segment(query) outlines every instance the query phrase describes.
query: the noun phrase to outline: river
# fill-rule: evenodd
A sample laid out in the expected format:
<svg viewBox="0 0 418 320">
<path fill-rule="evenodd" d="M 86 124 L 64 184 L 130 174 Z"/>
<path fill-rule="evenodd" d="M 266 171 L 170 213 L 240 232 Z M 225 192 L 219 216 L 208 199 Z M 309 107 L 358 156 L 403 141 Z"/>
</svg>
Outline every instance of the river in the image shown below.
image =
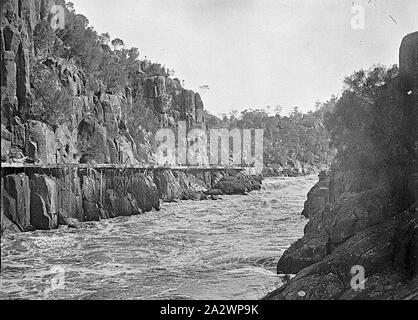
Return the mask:
<svg viewBox="0 0 418 320">
<path fill-rule="evenodd" d="M 219 201 L 188 201 L 164 204 L 159 212 L 151 212 L 140 216 L 124 217 L 86 224 L 82 229 L 69 229 L 65 227 L 51 231 L 40 231 L 4 236 L 1 241 L 0 299 L 221 299 L 259 299 L 281 285 L 282 281 L 275 271 L 276 264 L 283 251 L 303 235 L 303 229 L 307 221 L 301 214 L 307 193 L 317 180 L 316 176 L 292 178 L 269 178 L 264 181 L 262 190 L 246 196 L 224 196 Z"/>
</svg>

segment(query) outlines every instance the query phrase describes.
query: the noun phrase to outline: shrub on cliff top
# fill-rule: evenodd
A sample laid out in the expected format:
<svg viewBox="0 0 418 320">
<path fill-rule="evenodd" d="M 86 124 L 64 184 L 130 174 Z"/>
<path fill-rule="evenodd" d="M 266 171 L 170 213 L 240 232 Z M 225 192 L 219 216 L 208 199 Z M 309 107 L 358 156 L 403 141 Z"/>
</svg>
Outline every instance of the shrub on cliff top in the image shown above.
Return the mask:
<svg viewBox="0 0 418 320">
<path fill-rule="evenodd" d="M 364 172 L 373 173 L 377 176 L 384 176 L 389 177 L 400 168 L 405 167 L 410 156 L 407 145 L 408 138 L 406 130 L 407 126 L 402 93 L 400 89 L 398 66 L 388 68 L 378 66 L 368 70 L 361 70 L 353 74 L 345 80 L 346 87 L 341 97 L 336 104 L 334 111 L 327 112 L 325 123 L 331 134 L 332 142 L 338 149 L 337 161 L 342 168 L 358 172 L 360 177 Z"/>
</svg>

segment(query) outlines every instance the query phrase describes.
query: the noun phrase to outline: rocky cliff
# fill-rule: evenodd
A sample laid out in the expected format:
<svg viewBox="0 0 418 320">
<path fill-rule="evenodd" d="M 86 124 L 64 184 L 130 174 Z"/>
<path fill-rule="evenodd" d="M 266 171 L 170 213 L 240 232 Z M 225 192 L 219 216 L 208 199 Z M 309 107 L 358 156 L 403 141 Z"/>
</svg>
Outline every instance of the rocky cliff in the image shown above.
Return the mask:
<svg viewBox="0 0 418 320">
<path fill-rule="evenodd" d="M 366 178 L 351 170 L 344 170 L 336 166 L 328 173 L 321 174 L 318 182 L 309 194 L 302 214 L 309 219 L 304 237 L 292 245 L 281 257 L 277 266 L 278 273 L 297 274 L 287 284 L 268 295 L 267 299 L 417 299 L 418 278 L 418 205 L 417 162 L 418 156 L 416 152 L 418 115 L 418 32 L 406 36 L 402 43 L 400 53 L 400 73 L 404 100 L 403 105 L 407 118 L 405 129 L 408 133 L 405 138 L 410 147 L 409 160 L 395 168 L 401 173 L 396 183 L 404 187 L 394 194 L 393 178 L 397 173 L 394 168 L 390 179 L 381 172 L 382 176 L 371 175 Z M 364 290 L 351 286 L 355 274 L 351 272 L 354 266 L 364 267 L 366 280 Z M 401 196 L 407 208 L 400 212 L 399 201 Z"/>
<path fill-rule="evenodd" d="M 208 199 L 217 200 L 218 195 L 227 194 L 242 194 L 255 190 L 259 190 L 261 181 L 238 172 L 192 170 L 186 171 L 163 169 L 150 170 L 122 169 L 55 168 L 46 170 L 42 169 L 13 169 L 14 173 L 6 171 L 2 180 L 1 232 L 11 232 L 54 229 L 62 225 L 78 226 L 79 222 L 94 221 L 122 216 L 127 216 L 139 214 L 160 208 L 160 201 L 169 202 L 183 200 L 203 200 Z"/>
<path fill-rule="evenodd" d="M 122 90 L 109 90 L 106 83 L 89 75 L 73 61 L 54 55 L 35 53 L 33 37 L 36 27 L 43 22 L 49 21 L 51 7 L 55 4 L 64 5 L 64 1 L 19 0 L 8 0 L 2 3 L 1 42 L 1 65 L 2 161 L 21 162 L 31 162 L 48 164 L 61 163 L 110 163 L 133 164 L 151 162 L 150 135 L 143 130 L 144 141 L 135 141 L 127 128 L 127 110 L 132 107 L 132 88 L 127 87 Z M 155 76 L 152 71 L 159 68 L 147 61 L 142 61 L 140 70 L 135 75 L 139 84 L 136 90 L 141 91 L 148 107 L 158 116 L 162 127 L 175 126 L 179 120 L 187 121 L 190 126 L 204 126 L 203 114 L 204 106 L 199 94 L 181 87 L 179 79 L 172 79 L 168 76 Z M 37 98 L 33 90 L 34 84 L 44 73 L 56 76 L 57 82 L 53 84 L 69 94 L 70 103 L 65 112 L 64 120 L 53 124 L 37 120 L 33 115 L 37 105 Z M 32 67 L 36 62 L 38 69 Z"/>
<path fill-rule="evenodd" d="M 189 128 L 193 126 L 205 127 L 204 106 L 199 94 L 183 88 L 179 80 L 171 77 L 159 64 L 139 60 L 133 48 L 129 52 L 113 50 L 94 33 L 83 16 L 77 15 L 61 0 L 6 0 L 1 2 L 1 23 L 0 36 L 1 58 L 1 162 L 11 164 L 21 164 L 21 168 L 2 168 L 1 231 L 21 231 L 56 228 L 61 224 L 77 225 L 77 221 L 93 221 L 121 215 L 132 215 L 159 208 L 160 200 L 171 201 L 212 197 L 220 193 L 243 193 L 260 187 L 258 182 L 240 173 L 223 171 L 215 172 L 193 172 L 162 170 L 135 170 L 126 168 L 136 165 L 153 165 L 151 131 L 143 127 L 151 119 L 145 118 L 142 123 L 130 115 L 142 114 L 145 109 L 150 111 L 149 118 L 157 118 L 152 131 L 162 127 L 175 127 L 180 120 L 187 121 Z M 62 6 L 68 26 L 62 31 L 50 30 L 54 5 Z M 91 58 L 102 55 L 97 72 L 88 71 L 89 66 L 76 59 L 77 55 Z M 130 62 L 129 80 L 120 85 L 118 76 L 123 73 L 120 69 L 121 56 Z M 82 33 L 95 47 L 79 48 L 78 33 Z M 129 131 L 135 128 L 135 135 Z M 228 186 L 232 178 L 233 186 Z M 110 165 L 105 168 L 99 165 Z"/>
</svg>

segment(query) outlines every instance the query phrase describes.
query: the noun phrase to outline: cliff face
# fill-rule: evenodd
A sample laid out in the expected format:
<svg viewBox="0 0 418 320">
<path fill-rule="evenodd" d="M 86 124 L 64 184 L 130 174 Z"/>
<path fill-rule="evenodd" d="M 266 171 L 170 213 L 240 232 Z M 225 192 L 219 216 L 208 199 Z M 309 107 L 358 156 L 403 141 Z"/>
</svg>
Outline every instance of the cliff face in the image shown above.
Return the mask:
<svg viewBox="0 0 418 320">
<path fill-rule="evenodd" d="M 34 50 L 34 34 L 36 26 L 49 18 L 51 7 L 55 4 L 64 5 L 64 1 L 18 0 L 2 1 L 1 38 L 1 71 L 2 133 L 1 152 L 2 162 L 35 163 L 45 165 L 91 163 L 137 164 L 149 160 L 139 158 L 136 145 L 126 128 L 123 115 L 123 106 L 129 103 L 129 96 L 120 93 L 112 94 L 104 92 L 100 95 L 86 89 L 86 76 L 80 68 L 70 61 L 55 56 L 36 57 Z M 76 170 L 21 170 L 11 175 L 12 171 L 2 171 L 2 230 L 14 224 L 22 231 L 33 229 L 46 229 L 57 228 L 60 214 L 62 218 L 76 218 L 81 221 L 95 220 L 117 214 L 122 215 L 137 213 L 159 207 L 158 193 L 152 177 L 141 174 L 131 175 L 129 181 L 118 173 L 113 180 L 109 175 L 93 171 L 81 174 Z M 31 118 L 35 97 L 32 89 L 30 64 L 35 60 L 41 60 L 42 72 L 55 75 L 58 80 L 56 86 L 69 92 L 70 102 L 64 121 L 54 126 Z M 143 155 L 149 155 L 149 150 L 145 142 Z M 149 194 L 150 198 L 145 198 L 143 194 Z"/>
<path fill-rule="evenodd" d="M 5 173 L 2 179 L 1 233 L 8 232 L 56 229 L 60 225 L 77 226 L 79 222 L 94 221 L 122 216 L 127 216 L 139 214 L 160 208 L 160 200 L 167 202 L 182 200 L 217 200 L 217 196 L 224 194 L 243 194 L 261 188 L 261 181 L 238 172 L 191 170 L 187 172 L 166 169 L 146 170 L 139 171 L 135 169 L 96 169 L 57 168 L 48 170 L 38 169 L 12 170 L 18 173 Z"/>
<path fill-rule="evenodd" d="M 62 39 L 49 33 L 36 37 L 40 31 L 49 29 L 52 5 L 66 6 L 64 0 L 4 0 L 2 4 L 0 37 L 1 55 L 1 163 L 25 164 L 36 164 L 36 168 L 2 168 L 2 186 L 1 231 L 25 231 L 37 229 L 48 230 L 63 224 L 75 225 L 77 221 L 95 221 L 107 218 L 137 214 L 159 208 L 161 201 L 175 201 L 179 199 L 201 200 L 212 188 L 223 189 L 216 184 L 231 173 L 223 172 L 187 172 L 164 170 L 140 170 L 126 169 L 125 165 L 152 165 L 151 133 L 134 120 L 136 134 L 134 139 L 129 130 L 130 112 L 142 113 L 135 101 L 144 99 L 146 108 L 159 119 L 155 127 L 175 127 L 180 120 L 187 121 L 189 127 L 205 125 L 203 102 L 199 94 L 183 88 L 179 80 L 168 76 L 160 65 L 134 59 L 138 66 L 130 75 L 135 86 L 116 89 L 85 70 L 70 56 L 51 54 L 51 45 L 40 45 L 35 42 L 55 42 L 59 48 L 65 47 Z M 103 61 L 111 63 L 119 59 L 105 44 L 98 45 L 99 53 L 109 52 Z M 259 188 L 259 183 L 241 188 L 241 179 L 235 178 L 233 192 L 244 192 Z M 85 169 L 94 164 L 99 165 L 92 169 Z M 87 165 L 81 169 L 76 167 L 80 164 Z M 82 30 L 88 30 L 82 21 Z M 48 103 L 56 108 L 46 108 Z M 81 54 L 89 53 L 83 48 Z M 57 92 L 52 98 L 50 92 Z M 119 69 L 113 75 L 119 75 Z"/>
<path fill-rule="evenodd" d="M 1 44 L 1 65 L 2 161 L 21 162 L 31 162 L 47 164 L 64 163 L 110 163 L 133 164 L 152 162 L 150 142 L 150 133 L 142 129 L 143 141 L 135 141 L 127 129 L 127 111 L 132 108 L 132 95 L 138 93 L 127 87 L 123 90 L 107 90 L 107 84 L 84 72 L 74 61 L 51 55 L 46 52 L 34 52 L 34 34 L 36 26 L 49 21 L 51 8 L 54 4 L 66 6 L 64 1 L 24 0 L 7 0 L 2 3 Z M 135 89 L 141 92 L 146 102 L 146 106 L 156 114 L 162 127 L 176 126 L 177 121 L 186 120 L 190 126 L 204 126 L 203 103 L 198 93 L 182 88 L 180 81 L 167 76 L 153 75 L 153 70 L 162 67 L 144 60 L 136 75 L 139 86 Z M 71 105 L 65 110 L 65 120 L 51 125 L 36 119 L 33 115 L 38 98 L 33 91 L 34 82 L 39 81 L 39 75 L 54 75 L 59 81 L 53 85 L 70 94 Z M 34 62 L 39 62 L 38 66 L 41 70 L 33 70 Z M 95 89 L 91 89 L 91 82 L 95 82 Z"/>
<path fill-rule="evenodd" d="M 123 93 L 110 94 L 104 93 L 99 95 L 95 92 L 86 89 L 86 76 L 80 68 L 70 61 L 58 57 L 48 56 L 42 60 L 43 72 L 56 75 L 59 81 L 56 85 L 70 93 L 71 102 L 65 120 L 54 127 L 31 117 L 35 98 L 31 88 L 30 63 L 40 57 L 35 57 L 33 38 L 35 27 L 50 16 L 50 9 L 55 3 L 63 5 L 63 1 L 28 1 L 6 0 L 2 6 L 1 43 L 2 56 L 1 65 L 2 75 L 1 79 L 2 123 L 2 161 L 21 162 L 29 161 L 42 164 L 71 163 L 122 163 L 135 164 L 149 159 L 137 159 L 137 146 L 124 125 L 123 106 L 129 103 L 129 97 Z"/>
<path fill-rule="evenodd" d="M 403 40 L 400 52 L 400 73 L 404 96 L 404 108 L 409 120 L 406 124 L 408 135 L 406 143 L 410 144 L 411 160 L 399 169 L 409 181 L 398 181 L 400 185 L 405 184 L 404 195 L 408 199 L 409 209 L 400 213 L 395 200 L 401 195 L 392 193 L 392 186 L 383 180 L 364 179 L 355 172 L 333 168 L 329 174 L 323 173 L 317 185 L 309 192 L 303 213 L 309 220 L 304 237 L 292 245 L 281 257 L 277 266 L 278 273 L 298 274 L 294 278 L 282 287 L 268 295 L 265 299 L 336 299 L 417 298 L 415 291 L 418 285 L 418 211 L 417 156 L 416 149 L 418 115 L 418 32 L 409 35 Z M 364 290 L 355 291 L 350 285 L 353 277 L 351 268 L 359 265 L 364 267 L 367 279 Z M 365 185 L 364 180 L 369 180 Z"/>
<path fill-rule="evenodd" d="M 408 107 L 406 116 L 409 120 L 409 125 L 408 125 L 411 149 L 414 150 L 414 161 L 411 163 L 409 177 L 409 189 L 414 200 L 418 202 L 418 122 L 418 31 L 405 37 L 402 42 L 400 52 L 400 72 L 404 91 L 407 93 L 405 97 L 405 103 Z"/>
<path fill-rule="evenodd" d="M 160 76 L 145 76 L 141 78 L 141 82 L 144 89 L 144 96 L 149 107 L 157 112 L 160 116 L 160 122 L 163 127 L 174 127 L 178 121 L 186 121 L 189 127 L 196 126 L 203 128 L 205 123 L 204 114 L 204 105 L 199 93 L 195 93 L 194 91 L 184 89 L 178 79 L 172 79 L 168 77 Z M 149 63 L 143 63 L 141 68 L 147 73 L 149 68 Z"/>
</svg>

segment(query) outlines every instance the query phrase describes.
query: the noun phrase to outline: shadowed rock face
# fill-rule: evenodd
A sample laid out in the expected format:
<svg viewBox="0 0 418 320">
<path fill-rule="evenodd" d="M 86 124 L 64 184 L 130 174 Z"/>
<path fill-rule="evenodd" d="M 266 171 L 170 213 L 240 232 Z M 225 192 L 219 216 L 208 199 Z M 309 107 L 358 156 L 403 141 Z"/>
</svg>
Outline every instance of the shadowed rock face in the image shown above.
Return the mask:
<svg viewBox="0 0 418 320">
<path fill-rule="evenodd" d="M 393 268 L 393 261 L 400 260 L 417 259 L 414 255 L 408 256 L 405 251 L 399 250 L 402 246 L 409 247 L 405 243 L 401 244 L 400 239 L 407 239 L 412 246 L 414 239 L 407 233 L 418 226 L 411 224 L 410 217 L 398 217 L 364 230 L 352 237 L 333 252 L 317 262 L 303 269 L 288 284 L 269 295 L 265 299 L 302 299 L 298 292 L 304 291 L 304 299 L 340 299 L 360 297 L 350 288 L 351 272 L 352 266 L 360 265 L 365 268 L 367 277 L 374 275 L 378 278 L 387 278 L 386 284 L 393 289 L 400 281 L 400 277 L 389 277 L 385 274 Z M 374 280 L 372 276 L 367 282 L 367 290 L 361 294 L 363 298 L 372 298 L 386 294 L 383 287 L 380 293 L 374 286 Z M 401 267 L 401 272 L 410 272 L 402 268 L 403 264 L 401 263 L 396 267 Z M 416 220 L 418 212 L 412 213 Z M 415 261 L 415 269 L 418 264 Z M 386 287 L 386 291 L 391 290 Z"/>
<path fill-rule="evenodd" d="M 125 105 L 132 105 L 132 93 L 130 88 L 118 92 L 110 93 L 106 91 L 106 85 L 100 81 L 93 79 L 95 91 L 85 84 L 87 76 L 75 63 L 58 57 L 48 56 L 48 52 L 34 52 L 34 31 L 41 21 L 48 18 L 52 5 L 65 5 L 64 0 L 3 0 L 2 5 L 2 15 L 0 32 L 1 58 L 0 64 L 1 76 L 1 122 L 10 135 L 2 144 L 2 159 L 14 162 L 31 161 L 44 164 L 67 163 L 120 163 L 135 164 L 150 161 L 149 141 L 142 142 L 137 146 L 123 124 Z M 142 81 L 144 96 L 150 108 L 159 116 L 162 127 L 175 126 L 178 121 L 187 121 L 190 127 L 197 125 L 202 127 L 204 123 L 204 105 L 199 94 L 183 88 L 179 80 L 163 76 L 146 76 Z M 27 119 L 36 100 L 31 91 L 29 60 L 36 54 L 36 58 L 45 67 L 44 71 L 57 76 L 60 80 L 58 86 L 62 89 L 66 89 L 73 100 L 66 123 L 50 125 L 34 121 L 25 123 L 22 119 Z M 79 126 L 84 122 L 96 122 L 94 130 L 78 132 Z M 96 151 L 103 147 L 103 152 Z"/>
<path fill-rule="evenodd" d="M 52 5 L 65 5 L 65 0 L 2 0 L 0 37 L 1 59 L 0 63 L 1 79 L 1 161 L 16 163 L 33 163 L 42 165 L 71 164 L 119 164 L 134 165 L 152 162 L 151 146 L 148 134 L 144 129 L 141 141 L 134 141 L 125 122 L 127 118 L 126 109 L 132 106 L 133 93 L 131 87 L 117 92 L 108 91 L 105 83 L 88 74 L 73 61 L 50 55 L 48 48 L 35 53 L 34 34 L 37 25 L 49 18 Z M 169 201 L 180 199 L 199 199 L 217 182 L 224 177 L 225 173 L 214 174 L 197 172 L 191 173 L 165 171 L 141 173 L 121 170 L 115 173 L 111 170 L 104 171 L 68 169 L 60 169 L 56 166 L 53 170 L 30 169 L 18 174 L 11 171 L 2 172 L 2 183 L 5 191 L 2 195 L 1 230 L 54 229 L 61 223 L 70 224 L 71 218 L 83 221 L 97 220 L 121 215 L 126 216 L 160 208 L 160 200 Z M 179 120 L 187 121 L 189 126 L 204 126 L 204 104 L 199 94 L 183 88 L 179 80 L 159 75 L 153 76 L 150 70 L 140 81 L 148 106 L 161 116 L 162 126 L 175 126 Z M 30 72 L 37 72 L 36 68 L 29 68 L 31 58 L 36 58 L 43 75 L 50 75 L 57 79 L 53 86 L 68 93 L 68 101 L 62 119 L 56 120 L 40 117 L 33 119 L 33 108 L 38 102 L 31 89 Z M 153 66 L 146 61 L 140 64 L 144 72 L 155 67 L 162 71 L 161 65 Z M 242 185 L 241 180 L 234 185 Z"/>
<path fill-rule="evenodd" d="M 416 201 L 418 201 L 418 124 L 418 47 L 418 32 L 410 34 L 403 39 L 400 51 L 400 71 L 404 89 L 407 93 L 405 101 L 408 106 L 407 115 L 409 122 L 409 132 L 411 148 L 415 150 L 415 161 L 411 164 L 411 168 L 409 176 L 409 188 L 412 198 Z"/>
<path fill-rule="evenodd" d="M 182 200 L 201 200 L 212 194 L 214 189 L 221 194 L 239 194 L 261 189 L 260 180 L 241 173 L 227 173 L 223 171 L 207 172 L 196 171 L 190 172 L 163 170 L 150 171 L 141 173 L 134 170 L 84 170 L 73 168 L 48 170 L 48 175 L 37 173 L 34 169 L 29 169 L 24 173 L 7 175 L 2 179 L 3 199 L 1 234 L 5 231 L 27 231 L 36 229 L 47 230 L 56 228 L 60 225 L 77 225 L 68 221 L 95 221 L 122 216 L 129 216 L 160 209 L 160 200 L 167 202 Z"/>
<path fill-rule="evenodd" d="M 205 122 L 204 115 L 204 105 L 200 94 L 193 91 L 184 89 L 181 85 L 178 79 L 172 79 L 161 76 L 146 77 L 142 81 L 144 89 L 144 97 L 149 107 L 154 110 L 155 113 L 161 115 L 161 126 L 166 127 L 174 125 L 177 121 L 186 121 L 189 126 L 203 126 Z M 170 122 L 170 118 L 173 118 L 173 123 Z"/>
<path fill-rule="evenodd" d="M 6 130 L 11 133 L 2 144 L 2 160 L 17 162 L 30 161 L 43 164 L 79 163 L 81 159 L 83 163 L 121 163 L 136 164 L 142 155 L 136 152 L 137 148 L 127 131 L 121 129 L 119 125 L 122 118 L 122 106 L 130 102 L 130 96 L 124 92 L 112 94 L 105 93 L 106 89 L 104 84 L 97 80 L 98 92 L 89 91 L 86 87 L 86 75 L 77 65 L 70 61 L 58 57 L 48 56 L 48 53 L 35 53 L 33 39 L 34 30 L 42 20 L 48 18 L 52 5 L 65 5 L 64 0 L 3 0 L 2 4 L 0 37 L 1 53 L 0 69 L 1 73 L 1 107 L 2 139 Z M 55 123 L 54 127 L 39 121 L 25 121 L 31 113 L 32 104 L 35 99 L 31 90 L 29 61 L 35 54 L 47 73 L 56 75 L 59 80 L 58 86 L 72 96 L 72 110 L 69 110 L 65 123 Z M 163 94 L 165 89 L 165 77 L 156 79 L 156 94 Z M 80 124 L 94 123 L 94 129 L 78 131 Z M 98 152 L 98 147 L 103 148 L 103 152 Z"/>
<path fill-rule="evenodd" d="M 110 171 L 100 172 L 92 169 L 82 173 L 76 169 L 56 169 L 47 175 L 30 172 L 28 176 L 24 173 L 7 175 L 2 179 L 3 199 L 2 214 L 7 219 L 8 225 L 2 224 L 2 232 L 14 225 L 21 231 L 27 231 L 35 229 L 46 230 L 57 228 L 59 224 L 59 215 L 63 220 L 76 219 L 80 221 L 94 221 L 119 216 L 127 216 L 137 214 L 155 209 L 158 210 L 160 206 L 160 195 L 159 191 L 154 183 L 152 175 L 128 172 Z"/>
<path fill-rule="evenodd" d="M 14 174 L 5 177 L 2 188 L 4 193 L 3 197 L 3 201 L 4 211 L 9 220 L 15 223 L 23 231 L 28 229 L 31 223 L 30 218 L 30 200 L 28 195 L 30 194 L 29 179 L 26 175 L 22 174 Z"/>
<path fill-rule="evenodd" d="M 400 50 L 400 74 L 405 94 L 405 108 L 409 121 L 407 126 L 412 150 L 417 152 L 408 167 L 403 169 L 407 174 L 412 207 L 400 214 L 392 209 L 390 192 L 384 183 L 372 182 L 366 187 L 359 185 L 349 172 L 344 173 L 335 171 L 326 176 L 321 176 L 319 181 L 309 193 L 303 213 L 309 219 L 304 237 L 292 245 L 280 258 L 277 267 L 279 273 L 297 273 L 296 277 L 279 289 L 268 295 L 265 299 L 348 299 L 401 298 L 411 296 L 418 282 L 418 130 L 418 31 L 403 38 Z M 350 287 L 351 268 L 356 265 L 363 266 L 368 277 L 366 289 L 357 293 Z"/>
<path fill-rule="evenodd" d="M 35 174 L 30 181 L 31 190 L 30 193 L 30 200 L 31 224 L 35 229 L 46 230 L 54 229 L 58 227 L 58 190 L 56 181 L 48 176 Z"/>
<path fill-rule="evenodd" d="M 281 257 L 277 266 L 278 273 L 289 273 L 293 274 L 314 263 L 320 261 L 346 241 L 360 232 L 389 219 L 393 213 L 390 209 L 387 193 L 385 189 L 377 187 L 371 190 L 359 191 L 353 188 L 354 183 L 350 182 L 350 178 L 341 174 L 335 174 L 327 177 L 323 177 L 309 193 L 303 213 L 309 216 L 309 221 L 305 228 L 305 236 L 290 247 Z"/>
<path fill-rule="evenodd" d="M 418 32 L 416 32 L 406 36 L 403 40 L 401 45 L 400 52 L 400 71 L 405 87 L 408 91 L 414 89 L 418 89 Z"/>
</svg>

